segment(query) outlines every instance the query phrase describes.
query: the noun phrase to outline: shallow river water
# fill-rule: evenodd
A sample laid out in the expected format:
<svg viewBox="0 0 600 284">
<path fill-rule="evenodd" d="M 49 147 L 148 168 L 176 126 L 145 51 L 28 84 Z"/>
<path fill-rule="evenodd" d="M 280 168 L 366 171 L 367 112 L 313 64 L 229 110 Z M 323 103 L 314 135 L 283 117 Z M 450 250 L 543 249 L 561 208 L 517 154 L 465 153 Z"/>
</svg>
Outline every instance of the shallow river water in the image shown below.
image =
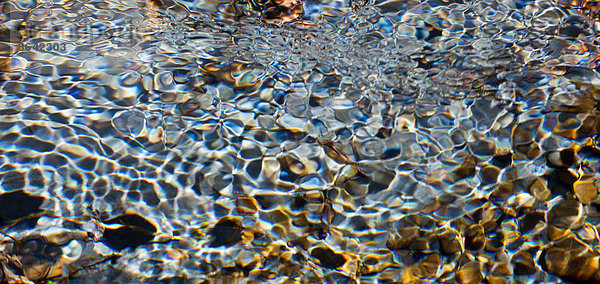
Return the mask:
<svg viewBox="0 0 600 284">
<path fill-rule="evenodd" d="M 9 0 L 0 5 L 0 282 L 113 283 L 421 283 L 519 283 L 600 281 L 600 114 L 599 37 L 598 8 L 594 2 L 545 0 L 530 1 L 356 0 L 259 0 L 103 1 Z"/>
</svg>

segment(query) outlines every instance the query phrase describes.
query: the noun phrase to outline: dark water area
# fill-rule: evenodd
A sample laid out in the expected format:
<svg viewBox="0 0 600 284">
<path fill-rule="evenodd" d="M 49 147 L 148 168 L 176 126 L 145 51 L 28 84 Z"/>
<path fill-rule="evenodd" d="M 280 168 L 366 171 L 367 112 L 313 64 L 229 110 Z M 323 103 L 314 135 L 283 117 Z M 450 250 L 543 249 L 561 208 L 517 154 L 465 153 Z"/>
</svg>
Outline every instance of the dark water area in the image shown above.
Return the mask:
<svg viewBox="0 0 600 284">
<path fill-rule="evenodd" d="M 599 196 L 600 135 L 599 10 L 595 1 L 419 1 L 337 0 L 125 1 L 7 1 L 0 4 L 0 282 L 19 283 L 386 283 L 550 283 L 600 281 Z"/>
</svg>

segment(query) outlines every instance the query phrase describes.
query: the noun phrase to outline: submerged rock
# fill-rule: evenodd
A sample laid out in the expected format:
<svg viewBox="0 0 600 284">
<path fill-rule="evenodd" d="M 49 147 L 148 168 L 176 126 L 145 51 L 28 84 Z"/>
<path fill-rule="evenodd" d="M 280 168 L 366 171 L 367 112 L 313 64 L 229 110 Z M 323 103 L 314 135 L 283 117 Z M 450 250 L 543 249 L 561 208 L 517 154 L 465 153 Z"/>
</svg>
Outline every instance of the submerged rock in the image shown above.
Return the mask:
<svg viewBox="0 0 600 284">
<path fill-rule="evenodd" d="M 565 281 L 574 282 L 578 282 L 595 283 L 600 281 L 600 254 L 591 250 L 589 247 L 581 253 L 573 250 L 568 247 L 562 247 L 558 245 L 553 245 L 543 251 L 540 257 L 540 263 L 545 270 L 560 277 Z"/>
<path fill-rule="evenodd" d="M 238 219 L 228 217 L 224 217 L 218 221 L 210 231 L 211 240 L 210 241 L 210 247 L 231 246 L 236 244 L 242 241 L 242 233 L 244 229 L 241 223 Z"/>
<path fill-rule="evenodd" d="M 91 265 L 100 263 L 103 257 L 95 254 L 92 250 L 85 250 L 87 244 L 93 240 L 87 232 L 76 230 L 55 229 L 45 230 L 41 234 L 33 233 L 20 238 L 16 237 L 4 238 L 0 245 L 0 283 L 26 283 L 54 281 L 61 281 L 73 277 L 81 270 Z"/>
<path fill-rule="evenodd" d="M 481 270 L 480 263 L 475 261 L 471 261 L 460 267 L 456 273 L 456 280 L 460 283 L 465 284 L 469 284 L 482 283 L 483 279 L 484 279 Z"/>
<path fill-rule="evenodd" d="M 14 191 L 11 191 L 0 194 L 0 227 L 3 227 L 21 219 L 27 219 L 25 221 L 31 226 L 33 226 L 39 217 L 34 215 L 43 211 L 40 208 L 45 199 L 44 197 L 31 195 L 22 190 L 18 190 Z"/>
<path fill-rule="evenodd" d="M 314 257 L 319 260 L 320 264 L 324 267 L 334 269 L 342 267 L 346 263 L 346 259 L 343 254 L 338 254 L 333 251 L 329 248 L 325 247 L 316 247 L 309 253 Z"/>
<path fill-rule="evenodd" d="M 139 215 L 130 213 L 127 213 L 104 221 L 104 223 L 108 225 L 104 232 L 101 240 L 110 247 L 119 251 L 127 248 L 131 248 L 135 249 L 137 247 L 148 243 L 153 240 L 157 230 L 156 226 L 146 219 Z"/>
</svg>

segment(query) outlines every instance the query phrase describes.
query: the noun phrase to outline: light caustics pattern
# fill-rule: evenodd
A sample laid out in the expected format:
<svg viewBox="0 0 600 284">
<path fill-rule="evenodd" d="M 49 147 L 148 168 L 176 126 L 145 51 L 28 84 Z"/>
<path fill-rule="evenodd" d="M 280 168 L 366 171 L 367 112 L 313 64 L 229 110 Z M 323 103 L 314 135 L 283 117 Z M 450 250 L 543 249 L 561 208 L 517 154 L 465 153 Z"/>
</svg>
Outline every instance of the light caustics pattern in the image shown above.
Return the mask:
<svg viewBox="0 0 600 284">
<path fill-rule="evenodd" d="M 0 281 L 112 281 L 124 283 L 225 281 L 259 283 L 409 283 L 455 281 L 461 283 L 530 283 L 570 281 L 600 281 L 599 221 L 600 99 L 598 6 L 592 1 L 472 1 L 274 0 L 106 1 L 11 1 L 0 3 L 0 229 Z"/>
</svg>

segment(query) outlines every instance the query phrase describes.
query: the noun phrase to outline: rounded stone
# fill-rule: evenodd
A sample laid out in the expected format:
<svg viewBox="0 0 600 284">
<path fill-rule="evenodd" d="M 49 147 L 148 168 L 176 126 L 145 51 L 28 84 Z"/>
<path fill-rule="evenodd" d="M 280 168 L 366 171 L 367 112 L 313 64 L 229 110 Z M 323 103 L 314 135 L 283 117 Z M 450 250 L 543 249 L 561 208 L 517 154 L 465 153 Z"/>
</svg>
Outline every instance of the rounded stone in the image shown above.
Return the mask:
<svg viewBox="0 0 600 284">
<path fill-rule="evenodd" d="M 470 250 L 476 251 L 481 250 L 484 246 L 486 240 L 485 235 L 484 228 L 479 224 L 473 224 L 468 227 L 464 233 L 465 237 L 465 247 Z"/>
<path fill-rule="evenodd" d="M 580 227 L 585 219 L 585 215 L 583 211 L 583 206 L 579 201 L 572 199 L 567 199 L 569 200 L 564 200 L 557 204 L 552 207 L 549 211 L 547 215 L 548 223 L 554 226 L 561 228 L 575 228 Z"/>
<path fill-rule="evenodd" d="M 419 227 L 410 227 L 408 228 L 401 228 L 397 230 L 397 234 L 395 233 L 389 234 L 388 238 L 386 242 L 386 246 L 391 250 L 403 249 L 407 248 L 416 240 L 419 235 Z"/>
<path fill-rule="evenodd" d="M 481 283 L 484 279 L 481 270 L 479 262 L 475 261 L 471 261 L 460 267 L 456 273 L 456 279 L 459 283 L 466 284 L 477 284 Z"/>
<path fill-rule="evenodd" d="M 493 166 L 489 165 L 491 166 L 486 166 L 481 168 L 480 173 L 481 176 L 483 181 L 488 184 L 495 183 L 497 180 L 500 173 L 500 169 L 497 167 Z"/>
<path fill-rule="evenodd" d="M 453 254 L 457 253 L 461 251 L 461 244 L 455 231 L 447 231 L 441 234 L 440 234 L 438 238 L 440 246 L 440 251 L 445 254 Z"/>
<path fill-rule="evenodd" d="M 540 202 L 544 202 L 551 198 L 551 192 L 548 188 L 546 182 L 539 178 L 535 178 L 530 184 L 528 188 L 528 191 L 533 195 L 536 200 Z"/>
<path fill-rule="evenodd" d="M 519 251 L 512 257 L 511 261 L 515 275 L 525 275 L 535 273 L 536 269 L 535 263 L 532 254 L 527 251 Z"/>
<path fill-rule="evenodd" d="M 494 189 L 490 195 L 490 200 L 497 203 L 502 203 L 506 201 L 514 192 L 515 188 L 515 184 L 512 182 L 504 182 L 506 183 L 501 183 Z"/>
<path fill-rule="evenodd" d="M 558 168 L 566 168 L 570 167 L 577 162 L 577 154 L 574 149 L 565 149 L 560 151 L 551 151 L 546 154 L 546 162 L 549 167 Z"/>
<path fill-rule="evenodd" d="M 237 199 L 236 206 L 238 212 L 246 214 L 254 213 L 258 211 L 258 204 L 254 198 L 250 197 L 242 197 Z"/>
<path fill-rule="evenodd" d="M 598 194 L 598 190 L 595 179 L 589 175 L 583 175 L 573 184 L 573 188 L 575 195 L 582 204 L 590 204 L 594 200 L 595 200 Z"/>
</svg>

